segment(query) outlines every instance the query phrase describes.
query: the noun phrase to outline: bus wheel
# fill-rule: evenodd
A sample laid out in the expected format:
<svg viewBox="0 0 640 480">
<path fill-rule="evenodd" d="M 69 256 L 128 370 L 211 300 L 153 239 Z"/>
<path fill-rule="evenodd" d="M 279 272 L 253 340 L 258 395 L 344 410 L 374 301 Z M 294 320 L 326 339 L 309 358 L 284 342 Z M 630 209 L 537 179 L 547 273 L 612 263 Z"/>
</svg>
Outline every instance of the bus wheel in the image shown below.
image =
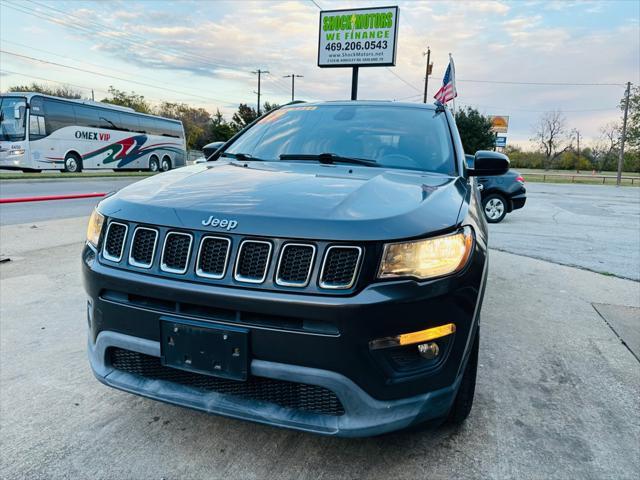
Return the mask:
<svg viewBox="0 0 640 480">
<path fill-rule="evenodd" d="M 168 156 L 164 156 L 162 160 L 161 170 L 164 172 L 171 170 L 171 161 L 169 157 Z"/>
<path fill-rule="evenodd" d="M 64 163 L 64 171 L 70 173 L 80 173 L 82 170 L 82 164 L 81 160 L 78 155 L 73 153 L 69 153 L 65 158 Z"/>
<path fill-rule="evenodd" d="M 159 164 L 158 158 L 154 156 L 155 157 L 150 157 L 148 170 L 151 172 L 158 172 L 160 167 Z"/>
</svg>

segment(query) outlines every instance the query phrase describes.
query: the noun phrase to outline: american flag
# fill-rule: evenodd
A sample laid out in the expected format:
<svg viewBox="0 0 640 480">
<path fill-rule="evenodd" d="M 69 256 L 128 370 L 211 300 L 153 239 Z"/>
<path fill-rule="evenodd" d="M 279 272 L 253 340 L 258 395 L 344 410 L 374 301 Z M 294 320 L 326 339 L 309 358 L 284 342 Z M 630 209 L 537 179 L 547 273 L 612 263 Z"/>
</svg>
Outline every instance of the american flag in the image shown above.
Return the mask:
<svg viewBox="0 0 640 480">
<path fill-rule="evenodd" d="M 443 80 L 443 84 L 434 97 L 439 103 L 445 104 L 453 99 L 457 96 L 457 92 L 455 84 L 455 69 L 453 59 L 449 54 L 450 61 L 447 69 L 444 76 Z"/>
</svg>

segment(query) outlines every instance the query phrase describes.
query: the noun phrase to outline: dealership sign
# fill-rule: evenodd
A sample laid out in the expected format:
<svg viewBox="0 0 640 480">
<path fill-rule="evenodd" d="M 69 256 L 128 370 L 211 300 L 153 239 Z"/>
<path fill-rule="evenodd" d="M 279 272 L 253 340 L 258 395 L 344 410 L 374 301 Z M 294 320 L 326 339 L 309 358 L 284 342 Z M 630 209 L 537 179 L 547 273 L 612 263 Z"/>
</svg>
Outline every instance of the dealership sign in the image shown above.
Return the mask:
<svg viewBox="0 0 640 480">
<path fill-rule="evenodd" d="M 509 120 L 509 116 L 490 116 L 488 117 L 492 124 L 491 131 L 497 133 L 507 133 L 508 129 Z"/>
<path fill-rule="evenodd" d="M 394 66 L 396 59 L 396 45 L 399 11 L 397 6 L 381 7 L 343 10 L 321 11 L 320 18 L 318 60 L 318 67 L 341 67 Z"/>
</svg>

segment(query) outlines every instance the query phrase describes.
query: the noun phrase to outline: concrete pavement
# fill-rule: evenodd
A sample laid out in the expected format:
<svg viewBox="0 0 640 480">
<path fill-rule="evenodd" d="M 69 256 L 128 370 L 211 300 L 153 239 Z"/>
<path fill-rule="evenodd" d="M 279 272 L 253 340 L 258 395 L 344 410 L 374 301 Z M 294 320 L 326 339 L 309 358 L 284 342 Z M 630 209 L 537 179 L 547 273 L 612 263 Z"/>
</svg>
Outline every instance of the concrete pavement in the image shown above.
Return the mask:
<svg viewBox="0 0 640 480">
<path fill-rule="evenodd" d="M 0 478 L 225 478 L 262 479 L 303 478 L 397 478 L 632 479 L 640 477 L 639 362 L 593 307 L 592 303 L 640 308 L 639 283 L 492 250 L 489 279 L 482 316 L 482 338 L 476 403 L 466 424 L 457 430 L 450 427 L 415 433 L 402 432 L 377 438 L 354 440 L 327 438 L 217 417 L 159 403 L 107 388 L 93 378 L 86 359 L 85 297 L 80 282 L 80 251 L 86 219 L 53 221 L 25 233 L 24 226 L 3 226 L 2 243 L 14 260 L 0 266 Z"/>
</svg>

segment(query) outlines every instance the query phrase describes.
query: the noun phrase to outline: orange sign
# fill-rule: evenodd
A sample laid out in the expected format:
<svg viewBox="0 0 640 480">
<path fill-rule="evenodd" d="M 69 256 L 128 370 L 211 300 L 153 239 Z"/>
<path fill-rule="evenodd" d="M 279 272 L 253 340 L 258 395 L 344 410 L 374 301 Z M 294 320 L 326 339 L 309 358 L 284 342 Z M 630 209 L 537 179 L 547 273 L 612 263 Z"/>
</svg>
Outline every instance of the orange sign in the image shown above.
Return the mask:
<svg viewBox="0 0 640 480">
<path fill-rule="evenodd" d="M 507 133 L 509 121 L 509 116 L 489 116 L 492 126 L 491 130 L 496 133 Z"/>
</svg>

